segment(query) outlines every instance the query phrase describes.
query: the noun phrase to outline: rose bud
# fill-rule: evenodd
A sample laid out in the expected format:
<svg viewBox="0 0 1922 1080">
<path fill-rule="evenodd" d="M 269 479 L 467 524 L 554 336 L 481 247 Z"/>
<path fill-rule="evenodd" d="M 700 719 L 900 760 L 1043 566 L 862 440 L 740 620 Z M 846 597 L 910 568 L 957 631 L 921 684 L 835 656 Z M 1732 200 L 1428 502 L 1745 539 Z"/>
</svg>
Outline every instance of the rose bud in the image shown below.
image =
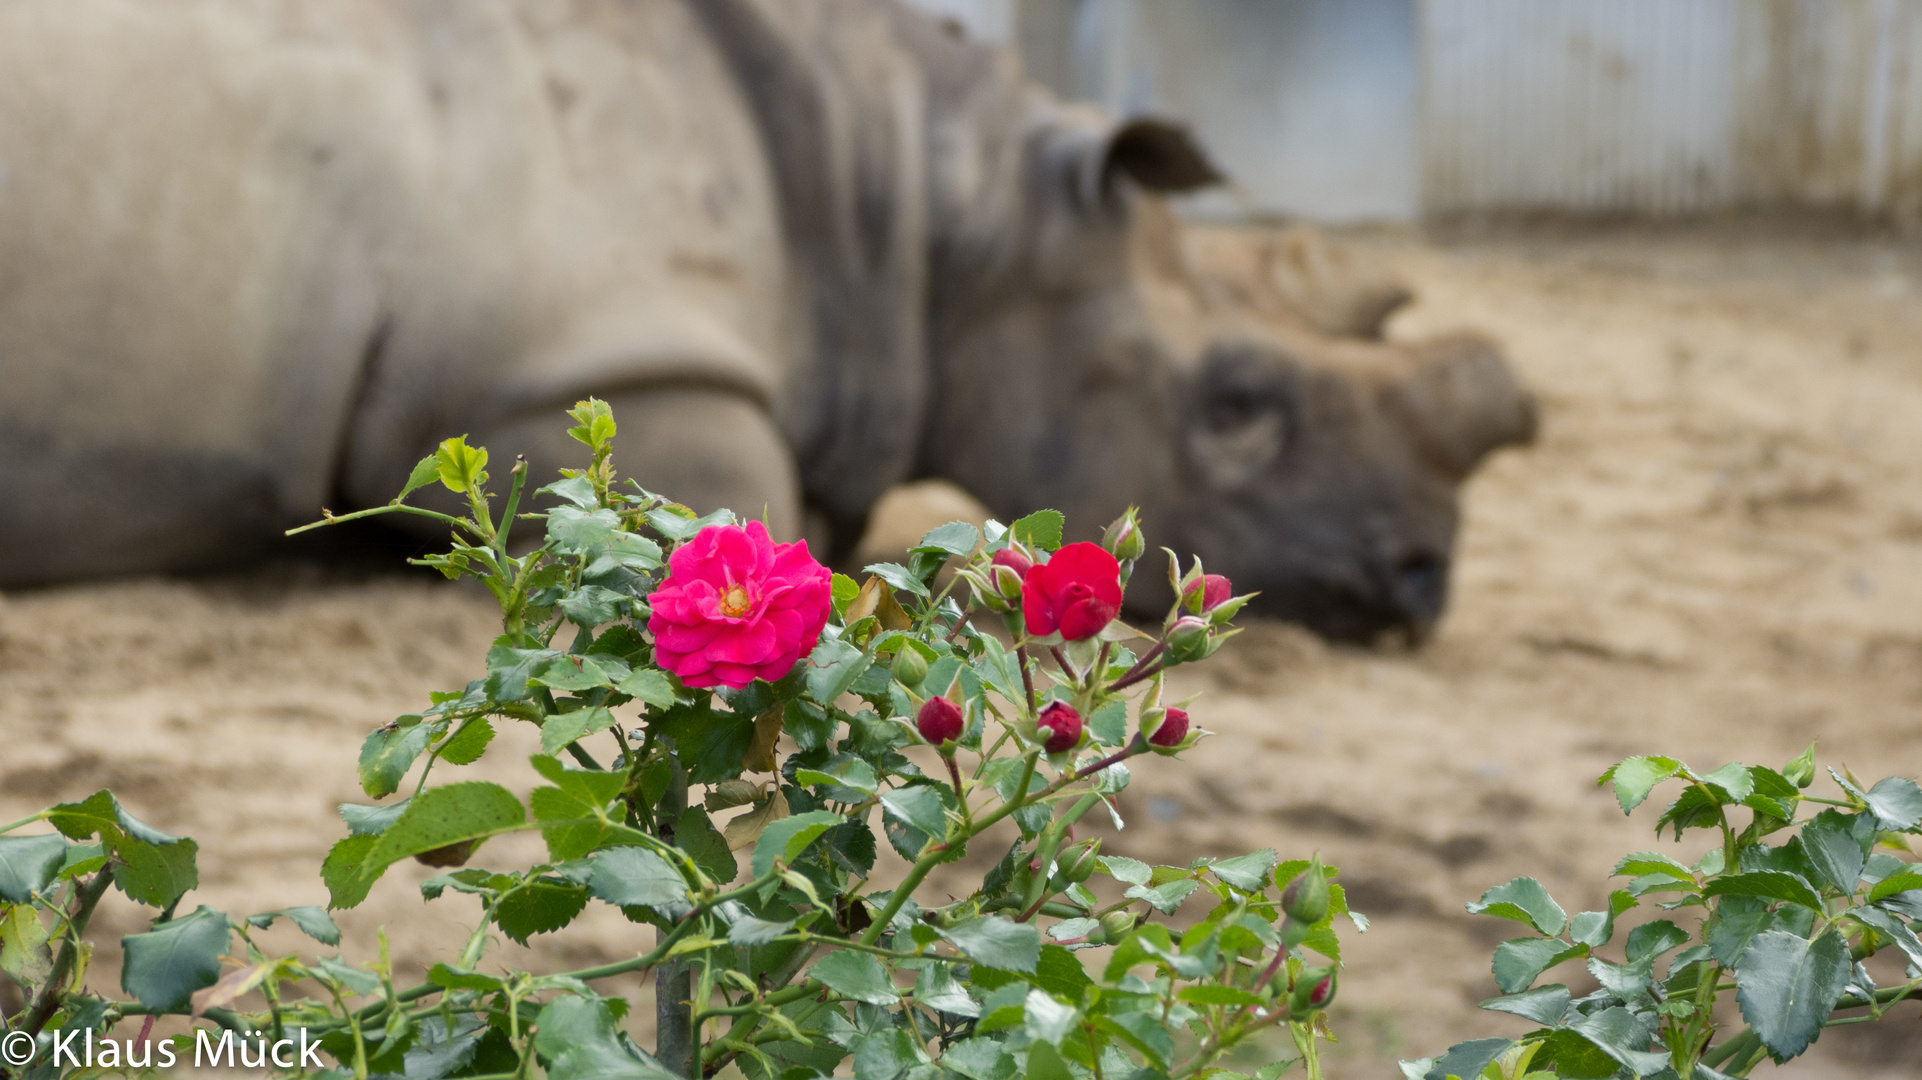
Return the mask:
<svg viewBox="0 0 1922 1080">
<path fill-rule="evenodd" d="M 1131 507 L 1106 528 L 1100 545 L 1112 554 L 1122 563 L 1137 561 L 1145 553 L 1146 543 L 1138 522 L 1136 509 Z"/>
<path fill-rule="evenodd" d="M 1297 980 L 1290 1001 L 1290 1013 L 1292 1018 L 1304 1020 L 1313 1013 L 1324 1010 L 1333 1002 L 1337 988 L 1335 967 L 1313 968 L 1303 971 Z"/>
<path fill-rule="evenodd" d="M 1148 736 L 1148 741 L 1151 746 L 1165 748 L 1178 747 L 1187 736 L 1190 726 L 1190 715 L 1183 709 L 1171 707 L 1166 710 L 1160 724 Z"/>
<path fill-rule="evenodd" d="M 1170 627 L 1167 636 L 1168 655 L 1176 662 L 1192 662 L 1205 658 L 1215 650 L 1210 637 L 1210 624 L 1196 616 L 1183 616 Z"/>
<path fill-rule="evenodd" d="M 1050 754 L 1061 753 L 1072 749 L 1080 740 L 1083 728 L 1083 719 L 1073 707 L 1064 702 L 1056 701 L 1043 708 L 1037 718 L 1037 724 L 1044 739 L 1044 748 Z"/>
<path fill-rule="evenodd" d="M 1100 921 L 1102 926 L 1106 931 L 1110 940 L 1118 939 L 1132 930 L 1137 918 L 1131 913 L 1124 911 L 1113 911 L 1103 916 Z"/>
<path fill-rule="evenodd" d="M 918 686 L 926 677 L 929 667 L 928 662 L 916 648 L 903 643 L 891 666 L 891 673 L 898 682 L 907 687 Z"/>
<path fill-rule="evenodd" d="M 1813 754 L 1814 747 L 1812 746 L 1803 755 L 1785 765 L 1781 771 L 1783 777 L 1798 788 L 1807 788 L 1813 783 L 1815 768 Z"/>
<path fill-rule="evenodd" d="M 1081 842 L 1061 852 L 1056 859 L 1057 875 L 1063 888 L 1086 881 L 1098 867 L 1098 854 L 1101 843 L 1098 838 Z"/>
<path fill-rule="evenodd" d="M 1309 867 L 1294 878 L 1285 889 L 1282 896 L 1282 906 L 1289 918 L 1304 925 L 1312 926 L 1327 917 L 1330 901 L 1329 888 L 1317 855 Z"/>
<path fill-rule="evenodd" d="M 1215 574 L 1204 574 L 1199 580 L 1190 584 L 1184 593 L 1184 603 L 1197 614 L 1205 614 L 1233 597 L 1232 584 L 1226 576 Z"/>
<path fill-rule="evenodd" d="M 920 708 L 917 715 L 917 728 L 922 737 L 929 743 L 938 746 L 958 740 L 965 728 L 965 718 L 959 706 L 944 696 L 936 696 L 928 699 Z"/>
<path fill-rule="evenodd" d="M 1011 546 L 994 552 L 990 559 L 991 566 L 1005 567 L 1014 572 L 1018 578 L 1025 577 L 1033 565 L 1032 560 L 1021 551 Z"/>
</svg>

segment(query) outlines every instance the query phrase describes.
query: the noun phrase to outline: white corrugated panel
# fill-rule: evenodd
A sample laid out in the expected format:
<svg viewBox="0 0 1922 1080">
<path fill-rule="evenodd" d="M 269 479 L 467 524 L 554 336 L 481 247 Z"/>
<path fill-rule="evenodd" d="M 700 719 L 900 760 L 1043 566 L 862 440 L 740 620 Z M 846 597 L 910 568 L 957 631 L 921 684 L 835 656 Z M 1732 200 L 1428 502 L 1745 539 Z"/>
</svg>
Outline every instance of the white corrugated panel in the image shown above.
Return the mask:
<svg viewBox="0 0 1922 1080">
<path fill-rule="evenodd" d="M 1423 0 L 1422 9 L 1421 155 L 1423 208 L 1434 214 L 1536 210 L 1659 214 L 1759 206 L 1822 206 L 1912 216 L 1922 209 L 1922 0 Z"/>
</svg>

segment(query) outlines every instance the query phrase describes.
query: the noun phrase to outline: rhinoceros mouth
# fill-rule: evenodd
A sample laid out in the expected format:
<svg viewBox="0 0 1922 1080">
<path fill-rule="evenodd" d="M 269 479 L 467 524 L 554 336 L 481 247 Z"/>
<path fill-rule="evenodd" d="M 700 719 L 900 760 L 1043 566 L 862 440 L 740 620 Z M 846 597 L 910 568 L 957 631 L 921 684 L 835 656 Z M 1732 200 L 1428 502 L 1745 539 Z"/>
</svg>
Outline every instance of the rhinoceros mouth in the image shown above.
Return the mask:
<svg viewBox="0 0 1922 1080">
<path fill-rule="evenodd" d="M 1381 580 L 1357 581 L 1297 578 L 1258 585 L 1262 592 L 1249 604 L 1248 613 L 1300 624 L 1323 638 L 1338 643 L 1374 646 L 1395 637 L 1417 645 L 1432 634 L 1445 602 L 1447 570 L 1445 561 L 1422 558 L 1401 561 Z M 1244 588 L 1238 578 L 1236 590 Z"/>
</svg>

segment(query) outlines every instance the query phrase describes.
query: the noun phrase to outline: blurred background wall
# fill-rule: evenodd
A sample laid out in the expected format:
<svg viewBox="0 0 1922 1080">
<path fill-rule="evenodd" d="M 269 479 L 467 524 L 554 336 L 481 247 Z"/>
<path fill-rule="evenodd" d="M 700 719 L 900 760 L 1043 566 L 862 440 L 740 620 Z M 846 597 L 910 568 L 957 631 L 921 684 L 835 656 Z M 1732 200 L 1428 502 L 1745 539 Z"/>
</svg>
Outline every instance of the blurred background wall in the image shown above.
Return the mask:
<svg viewBox="0 0 1922 1080">
<path fill-rule="evenodd" d="M 1737 210 L 1812 208 L 1912 221 L 1922 218 L 1922 0 L 911 0 L 958 22 L 975 36 L 1017 46 L 1032 76 L 1067 96 L 1096 101 L 1120 113 L 1155 111 L 1191 121 L 1238 184 L 1238 191 L 1210 196 L 1188 208 L 1198 215 L 1276 214 L 1330 221 L 1404 221 L 1500 213 L 1679 214 Z"/>
</svg>

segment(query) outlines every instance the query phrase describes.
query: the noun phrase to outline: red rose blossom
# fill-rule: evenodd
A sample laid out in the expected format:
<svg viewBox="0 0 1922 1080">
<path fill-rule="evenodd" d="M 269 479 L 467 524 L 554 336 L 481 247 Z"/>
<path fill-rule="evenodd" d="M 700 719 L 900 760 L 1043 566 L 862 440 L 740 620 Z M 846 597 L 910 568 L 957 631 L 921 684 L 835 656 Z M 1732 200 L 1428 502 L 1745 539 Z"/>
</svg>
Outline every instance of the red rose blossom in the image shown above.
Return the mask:
<svg viewBox="0 0 1922 1080">
<path fill-rule="evenodd" d="M 1190 715 L 1183 709 L 1170 707 L 1166 711 L 1162 723 L 1148 739 L 1150 745 L 1167 748 L 1178 746 L 1187 736 L 1190 726 Z"/>
<path fill-rule="evenodd" d="M 964 730 L 965 722 L 963 714 L 957 704 L 944 696 L 936 696 L 928 699 L 917 712 L 917 727 L 924 740 L 937 746 L 958 739 Z"/>
<path fill-rule="evenodd" d="M 1023 581 L 1022 603 L 1027 632 L 1036 638 L 1059 631 L 1065 640 L 1074 641 L 1094 637 L 1118 615 L 1122 597 L 1119 563 L 1114 556 L 1095 543 L 1082 542 L 1063 546 L 1048 562 L 1029 569 Z"/>
<path fill-rule="evenodd" d="M 756 679 L 778 680 L 814 649 L 831 611 L 830 571 L 812 558 L 804 541 L 774 544 L 762 522 L 752 521 L 745 526 L 709 525 L 673 552 L 668 562 L 669 575 L 649 598 L 652 610 L 648 625 L 655 637 L 655 661 L 690 687 L 745 687 Z"/>
<path fill-rule="evenodd" d="M 1044 748 L 1049 753 L 1060 753 L 1071 749 L 1079 742 L 1083 726 L 1082 716 L 1073 707 L 1062 701 L 1056 701 L 1043 708 L 1037 718 L 1037 724 L 1045 739 Z"/>
</svg>

